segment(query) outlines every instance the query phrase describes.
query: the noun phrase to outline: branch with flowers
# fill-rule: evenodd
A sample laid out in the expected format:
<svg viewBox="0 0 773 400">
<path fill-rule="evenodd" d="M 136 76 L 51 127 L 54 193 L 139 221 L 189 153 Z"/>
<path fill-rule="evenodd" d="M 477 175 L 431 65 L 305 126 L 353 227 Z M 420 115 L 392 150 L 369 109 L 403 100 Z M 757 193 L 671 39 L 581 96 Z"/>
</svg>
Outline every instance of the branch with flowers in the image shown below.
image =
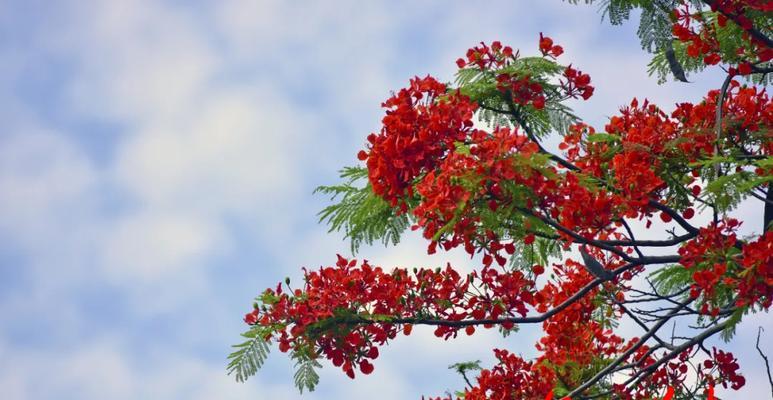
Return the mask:
<svg viewBox="0 0 773 400">
<path fill-rule="evenodd" d="M 632 100 L 599 131 L 581 121 L 565 103 L 569 100 L 588 100 L 594 93 L 591 77 L 576 66 L 559 63 L 564 48 L 540 33 L 536 56 L 527 56 L 499 42 L 475 46 L 456 62 L 459 68 L 454 85 L 419 76 L 381 105 L 386 109 L 381 130 L 368 136 L 365 148 L 356 155 L 365 165 L 342 170 L 343 184 L 318 188 L 338 201 L 320 214 L 333 230 L 343 230 L 356 252 L 361 243 L 396 243 L 405 229 L 421 230 L 429 253 L 463 247 L 476 267 L 464 276 L 450 265 L 440 268 L 388 269 L 339 255 L 334 265 L 304 271 L 303 287 L 292 289 L 289 280 L 263 292 L 244 319 L 250 328 L 230 359 L 229 370 L 241 381 L 258 371 L 274 342 L 297 362 L 296 385 L 312 391 L 320 380 L 314 371 L 327 361 L 352 378 L 373 372 L 382 347 L 419 324 L 433 326 L 435 335 L 443 341 L 497 327 L 503 334 L 516 334 L 519 325 L 540 323 L 545 335 L 535 344 L 539 355 L 530 361 L 503 349 L 494 349 L 497 363 L 470 382 L 455 395 L 466 400 L 497 398 L 542 399 L 551 396 L 576 399 L 609 398 L 635 399 L 712 397 L 715 386 L 737 390 L 746 383 L 734 355 L 706 344 L 715 335 L 729 342 L 744 316 L 769 309 L 773 300 L 773 190 L 773 104 L 765 90 L 752 83 L 766 81 L 773 49 L 753 32 L 768 33 L 754 27 L 771 17 L 767 2 L 717 0 L 710 3 L 711 9 L 690 11 L 694 2 L 670 1 L 671 47 L 686 49 L 681 56 L 706 65 L 730 63 L 725 84 L 698 103 L 679 103 L 670 113 L 645 100 Z M 730 216 L 739 205 L 750 202 L 764 212 L 764 221 L 740 221 Z M 633 321 L 642 334 L 626 339 L 617 332 L 621 320 Z M 739 238 L 742 224 L 760 224 L 761 234 Z M 638 238 L 630 225 L 639 221 L 653 238 Z M 551 134 L 560 140 L 554 152 L 545 145 Z M 741 42 L 746 45 L 728 54 L 727 45 Z M 708 222 L 700 223 L 699 213 L 709 215 Z"/>
</svg>

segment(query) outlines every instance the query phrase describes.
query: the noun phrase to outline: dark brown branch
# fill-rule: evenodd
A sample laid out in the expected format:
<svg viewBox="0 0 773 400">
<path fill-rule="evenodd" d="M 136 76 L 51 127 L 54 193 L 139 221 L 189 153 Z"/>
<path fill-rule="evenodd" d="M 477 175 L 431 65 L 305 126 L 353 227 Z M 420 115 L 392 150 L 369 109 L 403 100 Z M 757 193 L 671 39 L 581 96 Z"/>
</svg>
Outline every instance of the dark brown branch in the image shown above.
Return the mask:
<svg viewBox="0 0 773 400">
<path fill-rule="evenodd" d="M 654 363 L 645 368 L 638 371 L 622 384 L 622 386 L 633 386 L 645 379 L 657 370 L 661 366 L 696 344 L 702 346 L 703 341 L 723 330 L 729 324 L 729 320 L 724 323 L 717 325 L 701 333 L 676 347 L 667 354 Z M 591 396 L 577 397 L 580 399 L 588 399 L 601 397 L 611 395 L 612 391 L 608 391 Z M 651 352 L 637 362 L 627 367 L 634 367 L 642 362 Z M 644 344 L 641 340 L 638 344 Z"/>
<path fill-rule="evenodd" d="M 758 73 L 767 74 L 773 72 L 773 67 L 769 67 L 765 68 L 766 67 L 760 67 L 756 65 L 752 65 L 752 73 Z"/>
<path fill-rule="evenodd" d="M 687 222 L 679 213 L 667 206 L 653 200 L 650 200 L 648 204 L 652 207 L 666 213 L 684 229 L 689 233 L 695 235 L 699 234 L 699 230 Z"/>
<path fill-rule="evenodd" d="M 576 293 L 554 308 L 540 315 L 528 317 L 516 317 L 492 319 L 454 320 L 409 317 L 403 318 L 393 318 L 386 320 L 375 320 L 362 316 L 347 317 L 337 320 L 340 324 L 356 325 L 360 324 L 367 325 L 379 323 L 423 325 L 454 327 L 462 327 L 487 324 L 496 325 L 505 323 L 522 324 L 540 323 L 559 313 L 579 300 L 605 281 L 596 278 L 581 289 Z M 644 264 L 638 261 L 623 266 L 611 271 L 612 274 L 617 275 L 621 274 L 631 269 Z"/>
<path fill-rule="evenodd" d="M 634 247 L 671 247 L 682 243 L 695 237 L 697 234 L 687 234 L 683 235 L 677 236 L 667 240 L 641 240 L 637 239 L 633 240 L 596 240 L 593 242 L 609 246 Z M 531 229 L 527 229 L 526 232 L 527 232 L 546 239 L 556 240 L 560 238 L 559 236 Z"/>
<path fill-rule="evenodd" d="M 750 194 L 767 205 L 768 204 L 773 205 L 773 201 L 769 200 L 768 200 L 764 197 L 752 191 L 748 193 Z"/>
<path fill-rule="evenodd" d="M 621 364 L 632 355 L 651 338 L 656 334 L 658 330 L 670 320 L 672 316 L 676 314 L 684 307 L 694 300 L 689 299 L 682 303 L 680 307 L 674 307 L 671 312 L 659 321 L 648 331 L 643 335 L 637 343 L 633 345 L 608 365 L 591 378 L 570 392 L 566 397 L 574 398 L 607 376 L 617 368 Z"/>
<path fill-rule="evenodd" d="M 628 234 L 631 241 L 635 242 L 635 236 L 632 230 L 629 225 L 625 220 L 626 219 L 621 219 L 620 221 L 626 230 Z M 633 246 L 636 252 L 640 257 L 644 257 L 644 255 L 640 249 L 638 245 L 634 244 Z"/>
<path fill-rule="evenodd" d="M 754 27 L 744 28 L 741 24 L 738 19 L 739 16 L 734 14 L 729 13 L 721 9 L 714 0 L 703 0 L 704 3 L 710 6 L 712 10 L 718 12 L 726 17 L 731 20 L 740 27 L 752 37 L 761 43 L 765 46 L 769 48 L 773 48 L 773 40 Z"/>
<path fill-rule="evenodd" d="M 617 373 L 629 369 L 635 368 L 645 361 L 649 357 L 657 351 L 661 349 L 662 347 L 659 343 L 649 348 L 637 361 L 630 363 L 622 365 L 616 368 L 612 373 Z M 594 396 L 590 396 L 587 398 L 592 398 L 607 394 L 607 393 Z"/>
<path fill-rule="evenodd" d="M 643 328 L 645 332 L 651 329 L 645 325 L 640 319 L 636 317 L 636 315 L 629 310 L 622 303 L 618 302 L 613 299 L 613 302 L 621 308 L 624 312 L 626 314 L 638 325 Z M 668 343 L 663 340 L 657 335 L 653 334 L 653 338 L 663 347 L 669 350 L 673 350 L 674 346 Z"/>
<path fill-rule="evenodd" d="M 764 210 L 763 227 L 763 231 L 766 232 L 771 229 L 773 229 L 773 185 L 768 187 L 766 196 L 766 200 Z"/>
<path fill-rule="evenodd" d="M 546 150 L 539 142 L 536 136 L 517 111 L 512 101 L 512 98 L 510 92 L 506 92 L 505 97 L 510 111 L 506 113 L 513 117 L 513 118 L 521 127 L 525 131 L 527 135 L 538 147 L 540 153 L 545 154 L 552 160 L 570 170 L 579 171 L 579 168 L 568 161 Z"/>
<path fill-rule="evenodd" d="M 625 386 L 636 384 L 656 371 L 660 366 L 681 354 L 681 353 L 694 345 L 701 343 L 710 337 L 720 332 L 729 325 L 730 321 L 727 321 L 706 330 L 689 340 L 677 346 L 670 352 L 654 363 L 638 372 L 622 384 Z"/>
<path fill-rule="evenodd" d="M 522 208 L 518 208 L 517 210 L 526 215 L 534 217 L 539 219 L 545 223 L 573 238 L 577 243 L 584 244 L 589 244 L 593 246 L 613 253 L 617 255 L 627 262 L 631 262 L 634 260 L 622 251 L 612 246 L 606 245 L 595 240 L 586 238 L 567 228 L 557 222 L 546 216 L 537 214 L 528 209 Z"/>
<path fill-rule="evenodd" d="M 697 234 L 687 234 L 678 236 L 668 240 L 600 240 L 597 242 L 612 246 L 619 246 L 628 247 L 632 246 L 641 247 L 671 247 L 682 243 L 687 240 L 694 238 Z"/>
<path fill-rule="evenodd" d="M 758 329 L 758 333 L 756 341 L 756 348 L 759 353 L 765 362 L 766 370 L 771 388 L 771 395 L 773 399 L 773 377 L 771 377 L 771 370 L 768 357 L 764 353 L 759 346 L 761 333 L 764 329 L 760 326 Z"/>
</svg>

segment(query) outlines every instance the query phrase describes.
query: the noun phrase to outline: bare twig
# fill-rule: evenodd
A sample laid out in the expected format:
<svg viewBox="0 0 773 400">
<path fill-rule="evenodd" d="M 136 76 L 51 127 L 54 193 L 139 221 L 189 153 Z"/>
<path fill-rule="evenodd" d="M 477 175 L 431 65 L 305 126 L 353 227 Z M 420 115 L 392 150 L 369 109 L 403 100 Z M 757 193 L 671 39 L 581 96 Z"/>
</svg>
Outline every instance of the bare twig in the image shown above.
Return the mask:
<svg viewBox="0 0 773 400">
<path fill-rule="evenodd" d="M 612 372 L 629 357 L 633 354 L 651 338 L 655 335 L 660 328 L 665 324 L 676 314 L 681 310 L 681 307 L 675 307 L 669 314 L 665 316 L 640 338 L 640 340 L 623 353 L 617 358 L 591 378 L 567 394 L 567 397 L 576 397 Z M 682 307 L 686 306 L 694 300 L 688 298 L 682 305 Z"/>
<path fill-rule="evenodd" d="M 771 388 L 771 395 L 773 399 L 773 379 L 771 376 L 771 370 L 768 357 L 764 353 L 761 349 L 759 344 L 760 340 L 761 332 L 765 330 L 760 326 L 758 329 L 758 333 L 756 341 L 756 348 L 759 353 L 765 362 L 766 370 Z"/>
</svg>

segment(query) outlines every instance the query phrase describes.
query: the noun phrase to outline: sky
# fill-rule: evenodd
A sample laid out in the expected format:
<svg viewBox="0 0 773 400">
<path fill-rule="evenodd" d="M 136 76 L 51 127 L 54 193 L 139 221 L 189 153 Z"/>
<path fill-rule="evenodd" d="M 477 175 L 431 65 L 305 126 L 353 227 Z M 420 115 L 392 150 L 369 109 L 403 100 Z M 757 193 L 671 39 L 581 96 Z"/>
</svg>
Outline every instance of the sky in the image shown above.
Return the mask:
<svg viewBox="0 0 773 400">
<path fill-rule="evenodd" d="M 429 329 L 420 329 L 382 349 L 374 374 L 352 380 L 325 361 L 317 391 L 300 396 L 292 384 L 292 365 L 287 356 L 274 350 L 264 368 L 246 383 L 237 383 L 225 373 L 225 358 L 245 327 L 242 318 L 257 294 L 287 277 L 300 283 L 302 268 L 333 264 L 337 253 L 350 255 L 348 242 L 318 223 L 316 214 L 329 200 L 312 192 L 315 187 L 336 182 L 339 168 L 354 164 L 367 134 L 379 130 L 382 101 L 417 75 L 452 81 L 456 59 L 478 42 L 497 40 L 534 55 L 540 31 L 550 36 L 567 51 L 560 59 L 590 74 L 597 89 L 592 99 L 575 107 L 580 116 L 598 127 L 633 97 L 648 98 L 667 109 L 677 102 L 699 100 L 708 89 L 720 86 L 722 77 L 708 72 L 694 77 L 694 83 L 658 83 L 645 72 L 649 56 L 639 48 L 635 22 L 615 28 L 603 20 L 595 7 L 555 1 L 306 1 L 0 0 L 0 203 L 0 399 L 360 399 L 410 399 L 463 387 L 463 381 L 446 367 L 455 362 L 479 359 L 490 365 L 492 346 L 531 355 L 539 330 L 527 329 L 504 340 L 489 332 L 446 342 L 436 340 Z M 357 255 L 383 266 L 439 266 L 449 262 L 466 271 L 476 265 L 459 252 L 425 255 L 426 243 L 410 233 L 397 247 L 369 246 Z M 769 391 L 753 344 L 758 325 L 773 328 L 773 319 L 764 314 L 745 321 L 730 348 L 740 357 L 749 383 L 740 394 L 758 398 Z M 749 222 L 761 219 L 762 209 L 754 204 L 741 211 Z"/>
</svg>

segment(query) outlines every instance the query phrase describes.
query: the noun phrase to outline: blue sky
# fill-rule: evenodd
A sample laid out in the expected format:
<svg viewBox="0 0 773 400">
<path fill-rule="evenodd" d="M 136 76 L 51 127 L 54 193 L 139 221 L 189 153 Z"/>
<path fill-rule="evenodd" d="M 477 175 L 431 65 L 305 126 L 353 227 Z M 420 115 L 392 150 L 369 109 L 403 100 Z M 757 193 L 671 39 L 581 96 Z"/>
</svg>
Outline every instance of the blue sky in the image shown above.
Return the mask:
<svg viewBox="0 0 773 400">
<path fill-rule="evenodd" d="M 379 128 L 381 102 L 415 75 L 431 75 L 451 81 L 456 58 L 481 41 L 499 40 L 532 54 L 540 31 L 550 35 L 567 50 L 562 59 L 591 74 L 596 87 L 596 96 L 576 108 L 580 115 L 598 127 L 634 95 L 648 98 L 668 108 L 677 101 L 695 101 L 722 78 L 710 73 L 697 76 L 693 84 L 658 84 L 646 75 L 647 56 L 639 47 L 634 24 L 614 28 L 602 22 L 594 6 L 572 6 L 562 2 L 491 1 L 478 4 L 461 1 L 320 2 L 300 1 L 24 1 L 0 0 L 0 204 L 0 398 L 11 399 L 297 399 L 290 363 L 282 353 L 273 353 L 263 371 L 243 385 L 224 375 L 225 356 L 244 327 L 241 319 L 256 294 L 288 276 L 299 282 L 301 268 L 333 263 L 336 253 L 348 254 L 348 244 L 317 223 L 316 213 L 327 201 L 311 192 L 317 185 L 335 182 L 339 167 L 353 164 L 367 134 Z M 491 360 L 490 349 L 496 345 L 529 355 L 539 331 L 528 329 L 504 341 L 489 333 L 440 343 L 425 329 L 382 350 L 375 374 L 352 381 L 327 364 L 317 391 L 302 398 L 399 399 L 439 394 L 462 385 L 446 365 L 469 359 Z M 410 235 L 396 248 L 364 248 L 360 255 L 385 266 L 436 266 L 448 261 L 464 270 L 474 265 L 457 252 L 425 256 L 423 241 Z M 768 393 L 760 362 L 752 347 L 757 325 L 772 326 L 770 316 L 758 316 L 742 325 L 737 342 L 730 346 L 745 362 L 748 395 Z M 759 220 L 763 212 L 755 207 L 742 210 L 748 221 Z"/>
</svg>

